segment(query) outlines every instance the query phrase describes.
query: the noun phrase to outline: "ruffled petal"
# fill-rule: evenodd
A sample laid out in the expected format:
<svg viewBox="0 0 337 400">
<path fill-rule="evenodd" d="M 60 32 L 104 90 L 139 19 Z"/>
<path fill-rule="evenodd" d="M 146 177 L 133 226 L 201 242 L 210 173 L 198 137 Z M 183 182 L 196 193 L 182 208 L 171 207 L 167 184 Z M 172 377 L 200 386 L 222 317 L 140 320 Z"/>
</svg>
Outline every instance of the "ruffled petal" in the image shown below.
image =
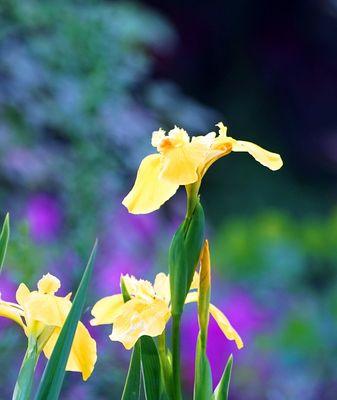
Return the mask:
<svg viewBox="0 0 337 400">
<path fill-rule="evenodd" d="M 255 144 L 250 142 L 243 141 L 234 141 L 232 147 L 232 151 L 237 152 L 248 152 L 257 161 L 263 165 L 274 171 L 275 171 L 281 168 L 283 164 L 283 162 L 279 154 L 270 152 Z"/>
<path fill-rule="evenodd" d="M 170 301 L 170 281 L 169 276 L 164 273 L 158 273 L 156 276 L 153 287 L 156 295 L 157 296 L 163 300 L 168 304 Z"/>
<path fill-rule="evenodd" d="M 52 294 L 56 293 L 61 286 L 61 283 L 59 279 L 49 273 L 45 275 L 38 281 L 38 284 L 37 284 L 39 292 L 47 294 Z"/>
<path fill-rule="evenodd" d="M 52 326 L 61 327 L 63 324 L 69 312 L 71 307 L 71 303 L 68 299 L 52 295 L 44 294 L 37 292 L 32 292 L 30 295 L 29 300 L 25 302 L 24 307 L 27 324 L 28 327 L 36 321 L 40 322 L 46 326 Z"/>
<path fill-rule="evenodd" d="M 95 317 L 89 323 L 94 326 L 97 325 L 108 324 L 113 323 L 116 316 L 118 316 L 121 311 L 121 309 L 124 304 L 123 297 L 121 294 L 110 296 L 103 298 L 96 303 L 92 309 L 91 314 Z"/>
<path fill-rule="evenodd" d="M 122 203 L 129 211 L 130 213 L 137 214 L 145 214 L 156 210 L 170 198 L 175 194 L 179 186 L 176 182 L 172 182 L 160 178 L 160 173 L 162 166 L 162 156 L 159 154 L 153 154 L 144 158 L 139 167 L 135 183 L 132 189 L 124 199 Z"/>
<path fill-rule="evenodd" d="M 82 373 L 82 377 L 84 381 L 88 379 L 93 371 L 97 358 L 96 343 L 84 325 L 79 321 L 75 334 L 73 342 L 67 363 L 66 368 L 67 371 L 80 372 Z M 55 346 L 57 340 L 61 331 L 61 328 L 55 328 L 55 330 L 43 349 L 45 356 L 49 359 Z"/>
<path fill-rule="evenodd" d="M 163 164 L 160 177 L 164 180 L 178 185 L 187 185 L 196 182 L 199 178 L 198 173 L 198 169 L 204 165 L 206 154 L 207 156 L 208 149 L 207 145 L 203 142 L 199 140 L 195 140 L 179 147 L 174 147 L 167 151 L 163 156 Z"/>
<path fill-rule="evenodd" d="M 112 334 L 110 336 L 111 341 L 118 341 L 122 343 L 126 349 L 130 349 L 134 346 L 136 342 L 141 336 L 146 335 L 153 337 L 159 336 L 164 330 L 167 322 L 170 317 L 170 312 L 167 304 L 163 300 L 155 299 L 150 303 L 144 302 L 134 298 L 127 302 L 123 307 L 123 312 L 114 321 Z"/>
</svg>

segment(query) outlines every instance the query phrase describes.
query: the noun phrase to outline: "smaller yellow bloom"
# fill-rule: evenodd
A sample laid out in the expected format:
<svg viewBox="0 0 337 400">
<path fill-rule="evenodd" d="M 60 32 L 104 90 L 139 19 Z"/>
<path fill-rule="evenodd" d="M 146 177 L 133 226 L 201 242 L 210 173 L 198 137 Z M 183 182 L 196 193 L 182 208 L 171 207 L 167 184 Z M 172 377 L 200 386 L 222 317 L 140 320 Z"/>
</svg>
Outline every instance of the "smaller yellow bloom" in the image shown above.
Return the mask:
<svg viewBox="0 0 337 400">
<path fill-rule="evenodd" d="M 159 272 L 156 277 L 153 286 L 149 281 L 143 280 L 137 280 L 134 276 L 124 275 L 123 279 L 131 299 L 124 304 L 122 293 L 106 297 L 98 301 L 94 306 L 91 314 L 95 317 L 90 321 L 91 325 L 113 324 L 113 329 L 110 338 L 113 341 L 118 341 L 122 343 L 126 349 L 131 349 L 139 338 L 144 335 L 155 337 L 160 335 L 164 330 L 168 321 L 171 316 L 170 303 L 170 287 L 169 276 Z M 214 318 L 222 331 L 227 338 L 235 341 L 239 349 L 243 347 L 243 343 L 240 337 L 223 313 L 213 305 L 210 305 L 210 313 Z M 199 275 L 196 273 L 193 280 L 190 291 L 187 297 L 186 303 L 194 302 L 198 301 Z"/>
<path fill-rule="evenodd" d="M 219 133 L 211 132 L 203 136 L 197 136 L 190 138 L 187 132 L 183 129 L 176 127 L 167 133 L 163 129 L 153 132 L 151 144 L 157 149 L 157 153 L 151 154 L 144 158 L 139 167 L 135 183 L 132 189 L 122 202 L 128 209 L 130 213 L 143 214 L 156 210 L 176 193 L 177 189 L 182 185 L 186 186 L 200 181 L 210 166 L 218 159 L 232 152 L 247 152 L 263 165 L 274 171 L 280 169 L 283 163 L 279 154 L 270 152 L 253 143 L 239 140 L 227 136 L 227 129 L 222 123 L 218 123 Z"/>
<path fill-rule="evenodd" d="M 0 298 L 0 316 L 11 319 L 20 325 L 23 329 L 27 337 L 33 336 L 36 340 L 39 351 L 43 351 L 47 358 L 50 358 L 52 352 L 65 321 L 72 306 L 69 295 L 62 297 L 55 295 L 61 285 L 60 281 L 50 273 L 42 277 L 37 284 L 39 290 L 35 291 L 30 291 L 26 285 L 22 283 L 19 286 L 16 293 L 17 304 L 5 301 Z M 75 334 L 72 346 L 68 360 L 66 370 L 81 372 L 83 380 L 87 380 L 92 373 L 97 358 L 96 351 L 96 343 L 83 324 L 79 321 Z"/>
</svg>

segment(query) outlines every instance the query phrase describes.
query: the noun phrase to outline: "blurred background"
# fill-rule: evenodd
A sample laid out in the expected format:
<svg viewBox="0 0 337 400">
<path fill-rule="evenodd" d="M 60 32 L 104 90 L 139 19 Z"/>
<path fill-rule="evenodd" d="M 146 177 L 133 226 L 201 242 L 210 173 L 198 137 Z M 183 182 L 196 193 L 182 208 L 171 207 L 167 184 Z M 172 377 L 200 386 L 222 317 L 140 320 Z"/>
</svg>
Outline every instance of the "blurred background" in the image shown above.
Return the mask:
<svg viewBox="0 0 337 400">
<path fill-rule="evenodd" d="M 213 266 L 212 301 L 224 311 L 243 338 L 246 347 L 239 352 L 223 338 L 217 327 L 211 322 L 209 352 L 216 384 L 230 353 L 234 354 L 231 400 L 335 399 L 337 388 L 337 209 L 336 205 L 337 143 L 337 0 L 251 1 L 247 0 L 202 2 L 172 0 L 168 2 L 157 1 L 49 0 L 0 0 L 0 200 L 2 217 L 10 211 L 12 233 L 6 265 L 0 279 L 1 296 L 13 301 L 18 283 L 24 281 L 33 289 L 43 273 L 52 272 L 62 280 L 61 292 L 65 294 L 76 287 L 95 237 L 99 237 L 100 247 L 84 320 L 90 320 L 90 308 L 98 298 L 117 292 L 120 274 L 127 273 L 152 280 L 157 272 L 167 270 L 167 250 L 172 235 L 183 216 L 185 207 L 183 190 L 157 212 L 143 216 L 130 216 L 120 202 L 131 186 L 140 160 L 151 151 L 150 136 L 153 130 L 181 125 L 192 134 L 208 133 L 220 119 L 229 126 L 229 134 L 236 138 L 250 140 L 283 156 L 284 168 L 272 173 L 245 154 L 231 154 L 214 165 L 204 180 L 201 194 L 207 219 Z M 99 360 L 92 376 L 84 386 L 79 374 L 67 374 L 62 399 L 116 399 L 120 396 L 130 353 L 108 339 L 111 327 L 90 328 L 98 343 Z M 21 330 L 8 321 L 0 319 L 0 399 L 9 398 L 24 352 L 26 342 Z M 194 306 L 189 304 L 184 321 L 184 381 L 187 399 L 191 392 L 197 320 Z M 44 358 L 37 367 L 40 374 L 45 362 Z"/>
</svg>

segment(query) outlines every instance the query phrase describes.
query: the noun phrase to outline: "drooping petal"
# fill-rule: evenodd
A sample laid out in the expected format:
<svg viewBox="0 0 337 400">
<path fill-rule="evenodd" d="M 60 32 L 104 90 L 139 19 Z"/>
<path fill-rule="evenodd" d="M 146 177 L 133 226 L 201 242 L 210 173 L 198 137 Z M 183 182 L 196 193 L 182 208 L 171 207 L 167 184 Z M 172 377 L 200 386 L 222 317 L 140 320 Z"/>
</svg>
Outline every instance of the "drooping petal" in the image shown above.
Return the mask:
<svg viewBox="0 0 337 400">
<path fill-rule="evenodd" d="M 49 273 L 45 275 L 38 281 L 38 284 L 37 284 L 39 292 L 47 294 L 52 294 L 56 293 L 61 286 L 61 283 L 59 279 Z"/>
<path fill-rule="evenodd" d="M 229 321 L 226 317 L 218 308 L 211 304 L 210 303 L 209 309 L 210 313 L 216 321 L 219 327 L 225 335 L 227 339 L 235 341 L 239 350 L 243 347 L 243 342 L 239 335 L 232 326 Z M 186 298 L 185 304 L 198 301 L 198 292 L 189 292 Z"/>
<path fill-rule="evenodd" d="M 219 327 L 227 338 L 227 339 L 232 340 L 234 340 L 239 350 L 243 347 L 243 343 L 241 338 L 234 328 L 232 326 L 229 321 L 226 317 L 218 308 L 211 304 L 209 309 L 210 313 L 216 321 Z"/>
<path fill-rule="evenodd" d="M 12 320 L 19 324 L 24 330 L 26 328 L 25 327 L 22 320 L 23 312 L 21 309 L 14 304 L 4 301 L 0 301 L 0 317 L 4 317 Z"/>
<path fill-rule="evenodd" d="M 178 147 L 174 147 L 165 152 L 163 156 L 163 164 L 160 177 L 164 180 L 179 185 L 185 185 L 193 183 L 199 179 L 198 172 L 198 168 L 204 164 L 208 148 L 206 144 L 201 141 L 194 141 Z"/>
<path fill-rule="evenodd" d="M 167 304 L 163 300 L 155 299 L 150 303 L 141 301 L 135 298 L 134 298 L 124 304 L 123 311 L 114 321 L 112 334 L 110 336 L 111 341 L 118 341 L 122 343 L 126 349 L 130 349 L 134 346 L 136 342 L 141 336 L 146 335 L 153 337 L 159 336 L 164 330 L 167 322 L 170 317 L 170 312 Z"/>
<path fill-rule="evenodd" d="M 84 381 L 89 378 L 94 368 L 95 363 L 97 359 L 96 343 L 84 325 L 79 321 L 75 334 L 73 342 L 66 367 L 66 371 L 81 372 Z M 56 342 L 61 331 L 61 328 L 57 327 L 54 331 L 52 335 L 46 344 L 43 349 L 45 356 L 49 359 L 55 346 Z"/>
<path fill-rule="evenodd" d="M 170 198 L 175 194 L 179 186 L 176 182 L 171 182 L 160 178 L 160 173 L 162 166 L 162 156 L 159 154 L 151 154 L 143 159 L 139 167 L 135 183 L 132 189 L 124 199 L 122 203 L 128 209 L 130 213 L 137 214 L 145 214 L 156 210 Z"/>
<path fill-rule="evenodd" d="M 103 298 L 96 303 L 92 309 L 91 314 L 95 317 L 89 323 L 94 326 L 97 325 L 108 324 L 113 323 L 116 316 L 118 316 L 121 311 L 121 309 L 124 304 L 123 297 L 121 294 L 110 296 Z"/>
<path fill-rule="evenodd" d="M 255 144 L 250 142 L 242 141 L 234 141 L 232 147 L 232 151 L 237 152 L 248 152 L 256 160 L 263 165 L 274 171 L 275 171 L 281 168 L 283 164 L 283 162 L 279 154 L 270 152 Z"/>
</svg>

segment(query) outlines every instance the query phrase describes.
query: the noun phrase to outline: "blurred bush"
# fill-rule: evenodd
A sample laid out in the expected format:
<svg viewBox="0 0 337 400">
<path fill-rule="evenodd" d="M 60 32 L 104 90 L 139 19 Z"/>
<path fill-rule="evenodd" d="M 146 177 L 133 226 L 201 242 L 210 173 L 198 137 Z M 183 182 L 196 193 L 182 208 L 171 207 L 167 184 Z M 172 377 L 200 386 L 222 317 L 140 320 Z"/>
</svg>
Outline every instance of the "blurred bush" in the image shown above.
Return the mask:
<svg viewBox="0 0 337 400">
<path fill-rule="evenodd" d="M 152 216 L 130 218 L 121 205 L 121 200 L 131 185 L 139 160 L 150 150 L 149 135 L 162 124 L 180 123 L 189 128 L 207 128 L 215 113 L 187 97 L 172 82 L 156 81 L 152 78 L 153 61 L 158 57 L 169 53 L 176 40 L 175 32 L 164 18 L 138 3 L 82 0 L 72 2 L 61 0 L 42 2 L 35 0 L 2 0 L 0 6 L 0 199 L 3 214 L 9 210 L 12 218 L 12 234 L 7 263 L 0 285 L 4 298 L 13 298 L 17 282 L 24 281 L 33 285 L 41 274 L 50 271 L 62 278 L 64 292 L 72 290 L 95 237 L 99 236 L 100 246 L 89 305 L 97 298 L 117 290 L 120 272 L 145 275 L 154 264 L 161 222 Z M 101 347 L 97 371 L 85 388 L 87 395 L 96 398 L 119 397 L 128 355 L 114 350 L 104 352 Z M 8 327 L 2 337 L 0 367 L 4 372 L 0 379 L 1 397 L 8 398 L 21 360 L 24 338 L 17 335 L 15 327 Z M 77 376 L 69 376 L 63 398 L 72 398 L 82 390 Z M 94 331 L 101 346 L 113 349 L 107 336 Z M 11 369 L 3 368 L 11 359 L 16 366 Z"/>
<path fill-rule="evenodd" d="M 250 360 L 248 368 L 256 368 L 260 375 L 251 381 L 249 376 L 234 374 L 238 398 L 254 399 L 258 398 L 279 399 L 289 398 L 326 399 L 333 399 L 336 386 L 336 367 L 333 359 L 337 356 L 336 306 L 337 302 L 337 256 L 336 252 L 337 232 L 337 211 L 325 218 L 318 216 L 299 219 L 278 211 L 270 211 L 248 218 L 230 217 L 219 229 L 213 251 L 216 270 L 222 277 L 228 288 L 228 308 L 233 320 L 237 319 L 237 328 L 246 340 L 245 357 Z M 234 286 L 250 296 L 260 311 L 266 318 L 261 329 L 255 329 L 245 321 L 249 320 L 250 308 L 241 303 L 243 317 L 234 313 L 240 314 L 240 307 L 231 294 Z M 248 385 L 253 395 L 247 392 Z M 261 377 L 267 378 L 261 383 Z M 255 322 L 260 321 L 255 316 Z M 241 366 L 245 369 L 243 361 Z"/>
</svg>

